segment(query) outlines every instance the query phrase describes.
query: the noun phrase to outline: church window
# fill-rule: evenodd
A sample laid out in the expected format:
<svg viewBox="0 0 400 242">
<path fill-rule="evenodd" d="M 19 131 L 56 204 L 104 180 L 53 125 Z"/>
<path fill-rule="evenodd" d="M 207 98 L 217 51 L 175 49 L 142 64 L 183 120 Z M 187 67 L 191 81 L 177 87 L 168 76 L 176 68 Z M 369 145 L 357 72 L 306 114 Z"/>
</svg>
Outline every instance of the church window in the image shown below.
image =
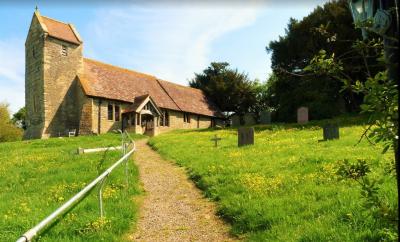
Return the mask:
<svg viewBox="0 0 400 242">
<path fill-rule="evenodd" d="M 38 112 L 38 103 L 37 96 L 34 96 L 33 99 L 33 110 L 34 112 Z"/>
<path fill-rule="evenodd" d="M 190 123 L 190 115 L 188 113 L 184 113 L 184 122 L 186 123 Z"/>
<path fill-rule="evenodd" d="M 116 105 L 115 106 L 115 121 L 120 121 L 120 106 Z"/>
<path fill-rule="evenodd" d="M 33 58 L 36 58 L 36 52 L 35 47 L 32 47 L 32 54 Z"/>
<path fill-rule="evenodd" d="M 165 111 L 164 116 L 164 126 L 169 126 L 169 115 L 168 111 Z"/>
<path fill-rule="evenodd" d="M 168 111 L 163 111 L 161 116 L 160 117 L 160 126 L 169 126 L 169 116 Z"/>
<path fill-rule="evenodd" d="M 62 56 L 67 56 L 68 54 L 68 50 L 67 46 L 63 45 L 62 44 L 62 48 L 61 52 Z"/>
<path fill-rule="evenodd" d="M 108 114 L 108 120 L 113 120 L 113 105 L 109 103 L 108 106 L 108 110 L 107 108 Z"/>
</svg>

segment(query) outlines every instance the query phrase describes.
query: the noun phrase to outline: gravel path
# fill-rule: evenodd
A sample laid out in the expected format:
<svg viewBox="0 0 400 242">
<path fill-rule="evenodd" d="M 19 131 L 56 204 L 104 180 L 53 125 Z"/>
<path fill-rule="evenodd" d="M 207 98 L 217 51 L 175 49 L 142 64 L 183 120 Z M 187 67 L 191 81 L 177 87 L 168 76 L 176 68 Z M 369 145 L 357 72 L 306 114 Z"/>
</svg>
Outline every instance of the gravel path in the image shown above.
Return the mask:
<svg viewBox="0 0 400 242">
<path fill-rule="evenodd" d="M 136 144 L 138 150 L 135 155 L 135 163 L 139 168 L 140 178 L 146 193 L 142 205 L 136 232 L 132 235 L 131 239 L 135 241 L 160 241 L 164 242 L 171 241 L 180 241 L 184 242 L 189 241 L 236 241 L 229 234 L 229 227 L 215 215 L 216 209 L 214 204 L 203 197 L 201 193 L 187 177 L 184 169 L 173 164 L 163 159 L 146 144 L 147 140 L 139 140 Z"/>
</svg>

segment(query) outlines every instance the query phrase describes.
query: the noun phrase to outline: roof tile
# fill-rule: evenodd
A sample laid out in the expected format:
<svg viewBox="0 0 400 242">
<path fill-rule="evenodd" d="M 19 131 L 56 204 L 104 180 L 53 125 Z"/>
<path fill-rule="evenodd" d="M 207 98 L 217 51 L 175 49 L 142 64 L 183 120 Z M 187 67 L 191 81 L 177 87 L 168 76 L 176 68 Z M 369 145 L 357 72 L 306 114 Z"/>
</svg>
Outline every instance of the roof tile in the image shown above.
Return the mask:
<svg viewBox="0 0 400 242">
<path fill-rule="evenodd" d="M 107 64 L 90 59 L 84 58 L 84 74 L 79 77 L 86 95 L 133 103 L 134 99 L 147 94 L 151 97 L 158 107 L 163 108 L 187 112 L 209 116 L 221 116 L 219 110 L 216 105 L 211 102 L 204 94 L 201 90 L 159 80 L 154 76 L 141 73 Z"/>
<path fill-rule="evenodd" d="M 40 16 L 43 22 L 47 29 L 49 35 L 53 37 L 67 41 L 75 44 L 79 44 L 81 43 L 75 34 L 73 30 L 70 25 L 50 18 L 44 16 Z"/>
</svg>

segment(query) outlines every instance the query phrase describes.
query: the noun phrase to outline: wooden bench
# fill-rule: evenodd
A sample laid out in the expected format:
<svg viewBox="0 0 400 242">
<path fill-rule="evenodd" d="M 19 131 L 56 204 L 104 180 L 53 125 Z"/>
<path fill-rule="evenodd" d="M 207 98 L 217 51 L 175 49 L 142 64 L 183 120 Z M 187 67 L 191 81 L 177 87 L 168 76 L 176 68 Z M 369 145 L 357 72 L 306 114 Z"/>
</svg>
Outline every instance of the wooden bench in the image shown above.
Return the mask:
<svg viewBox="0 0 400 242">
<path fill-rule="evenodd" d="M 70 129 L 66 132 L 68 132 L 68 137 L 72 137 L 76 136 L 76 129 Z"/>
</svg>

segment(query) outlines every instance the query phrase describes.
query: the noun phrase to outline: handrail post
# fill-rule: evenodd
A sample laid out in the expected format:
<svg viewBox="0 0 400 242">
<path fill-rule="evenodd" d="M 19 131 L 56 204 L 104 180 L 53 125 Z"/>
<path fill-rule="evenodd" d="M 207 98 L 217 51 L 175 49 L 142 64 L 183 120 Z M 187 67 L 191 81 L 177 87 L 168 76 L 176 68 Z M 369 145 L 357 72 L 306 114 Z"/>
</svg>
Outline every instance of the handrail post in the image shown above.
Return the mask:
<svg viewBox="0 0 400 242">
<path fill-rule="evenodd" d="M 82 199 L 84 199 L 85 195 L 91 191 L 94 187 L 100 183 L 99 198 L 100 212 L 100 216 L 104 216 L 103 204 L 102 199 L 102 191 L 105 181 L 108 176 L 115 168 L 128 159 L 136 150 L 136 144 L 132 140 L 133 145 L 132 149 L 128 152 L 116 162 L 112 165 L 100 175 L 87 185 L 81 190 L 53 212 L 48 216 L 33 227 L 27 231 L 17 239 L 17 242 L 28 242 L 32 240 L 36 236 L 47 226 L 53 222 L 56 218 L 65 213 L 66 210 L 78 202 Z"/>
<path fill-rule="evenodd" d="M 99 191 L 99 201 L 100 217 L 102 218 L 104 217 L 103 200 L 102 191 L 103 193 L 103 187 L 108 176 L 109 175 L 105 176 L 102 180 L 100 184 Z"/>
</svg>

